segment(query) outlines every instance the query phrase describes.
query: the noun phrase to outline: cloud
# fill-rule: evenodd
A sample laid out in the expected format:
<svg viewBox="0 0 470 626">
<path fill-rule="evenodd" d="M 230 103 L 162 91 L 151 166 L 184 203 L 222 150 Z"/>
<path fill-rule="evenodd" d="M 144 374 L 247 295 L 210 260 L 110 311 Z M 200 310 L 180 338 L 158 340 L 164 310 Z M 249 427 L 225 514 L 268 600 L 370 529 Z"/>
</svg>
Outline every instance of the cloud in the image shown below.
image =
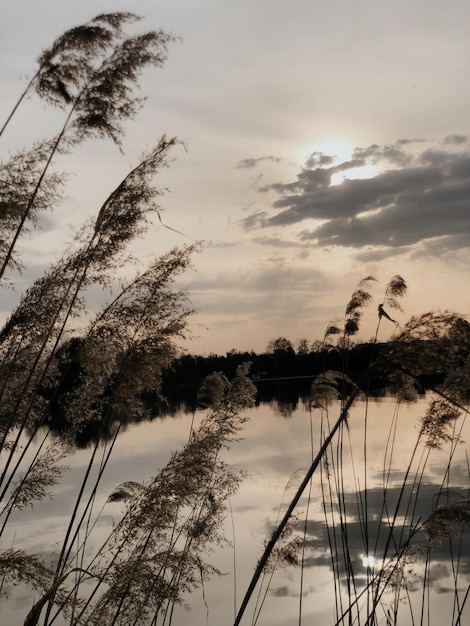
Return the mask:
<svg viewBox="0 0 470 626">
<path fill-rule="evenodd" d="M 426 140 L 422 138 L 413 138 L 411 139 L 407 138 L 403 138 L 405 139 L 400 139 L 396 140 L 395 144 L 398 145 L 407 145 L 426 142 Z"/>
<path fill-rule="evenodd" d="M 259 211 L 243 219 L 243 222 L 245 229 L 250 230 L 254 228 L 261 227 L 267 225 L 268 221 L 268 212 L 264 211 Z"/>
<path fill-rule="evenodd" d="M 413 498 L 409 487 L 402 495 L 400 486 L 388 488 L 386 496 L 387 507 L 385 507 L 384 492 L 383 488 L 372 488 L 367 491 L 368 522 L 369 540 L 375 547 L 375 554 L 382 555 L 385 547 L 389 542 L 390 519 L 386 516 L 394 509 L 400 498 L 398 517 L 408 515 L 407 507 Z M 360 561 L 365 552 L 363 526 L 358 514 L 357 502 L 364 502 L 364 491 L 359 494 L 348 493 L 343 496 L 347 512 L 348 558 L 352 558 L 352 563 L 358 573 L 356 581 L 360 580 Z M 327 527 L 324 520 L 316 520 L 310 519 L 305 526 L 307 538 L 311 540 L 311 548 L 304 562 L 304 567 L 331 567 L 331 555 L 328 549 L 331 534 L 337 532 Z M 433 545 L 434 562 L 432 568 L 433 575 L 429 577 L 432 586 L 440 589 L 442 581 L 447 582 L 451 560 L 451 555 L 447 541 Z M 413 515 L 415 520 L 426 520 L 431 513 L 432 503 L 436 503 L 436 495 L 440 490 L 439 483 L 429 482 L 420 486 L 420 497 L 416 499 Z M 411 540 L 411 544 L 427 548 L 428 537 L 421 529 Z M 337 566 L 342 577 L 346 577 L 345 561 L 340 541 L 338 544 L 338 557 Z M 462 536 L 460 549 L 462 554 L 470 549 L 470 535 L 465 532 Z M 399 523 L 392 532 L 396 546 L 403 542 Z M 458 491 L 450 489 L 448 495 L 455 494 L 454 499 L 458 497 Z M 466 574 L 470 571 L 470 567 L 466 564 L 462 566 Z M 418 571 L 420 566 L 419 553 L 416 552 Z M 298 527 L 304 529 L 304 521 Z M 461 527 L 457 522 L 456 531 Z"/>
<path fill-rule="evenodd" d="M 391 257 L 400 255 L 408 251 L 412 251 L 414 247 L 410 246 L 403 246 L 392 248 L 388 247 L 376 248 L 365 248 L 361 253 L 356 254 L 355 259 L 360 262 L 377 262 L 386 259 L 390 259 Z"/>
<path fill-rule="evenodd" d="M 257 243 L 261 245 L 266 246 L 277 248 L 299 248 L 306 247 L 306 244 L 303 244 L 297 240 L 288 240 L 277 236 L 271 237 L 255 237 L 254 240 Z"/>
<path fill-rule="evenodd" d="M 330 278 L 327 272 L 310 267 L 302 267 L 292 266 L 281 258 L 267 259 L 266 262 L 245 267 L 240 267 L 212 276 L 195 276 L 191 282 L 191 289 L 194 294 L 206 294 L 210 296 L 217 289 L 226 291 L 228 300 L 222 299 L 217 306 L 226 306 L 228 311 L 251 309 L 253 306 L 252 297 L 258 301 L 263 298 L 280 298 L 280 294 L 289 295 L 297 294 L 302 300 L 311 298 L 312 293 L 321 293 L 326 291 L 330 283 Z M 236 302 L 231 301 L 234 299 L 233 288 L 234 283 L 244 293 L 244 299 L 237 294 Z"/>
<path fill-rule="evenodd" d="M 335 164 L 317 152 L 309 157 L 294 181 L 287 183 L 276 183 L 262 189 L 275 192 L 278 196 L 271 209 L 250 214 L 241 222 L 246 230 L 265 228 L 283 228 L 299 224 L 307 220 L 315 220 L 315 224 L 301 231 L 300 240 L 320 247 L 337 246 L 361 250 L 362 259 L 372 259 L 422 248 L 424 241 L 433 253 L 470 247 L 470 150 L 465 146 L 466 138 L 460 135 L 450 135 L 438 146 L 423 145 L 422 140 L 400 140 L 389 146 L 374 145 L 354 149 L 351 159 Z M 348 170 L 363 166 L 374 168 L 371 178 L 347 179 Z M 341 184 L 331 185 L 332 175 L 342 171 L 346 178 Z"/>
<path fill-rule="evenodd" d="M 265 156 L 257 158 L 247 158 L 240 161 L 236 164 L 236 169 L 250 169 L 255 167 L 260 162 L 264 161 L 268 161 L 276 163 L 281 163 L 284 159 L 270 155 L 269 156 Z"/>
<path fill-rule="evenodd" d="M 467 142 L 467 137 L 463 135 L 455 134 L 451 134 L 453 135 L 449 135 L 444 138 L 444 143 L 449 144 L 456 144 L 454 145 L 462 144 Z"/>
<path fill-rule="evenodd" d="M 463 253 L 469 246 L 469 235 L 467 230 L 459 234 L 446 235 L 425 241 L 422 246 L 412 251 L 411 258 L 416 259 L 421 258 L 426 259 L 438 257 L 452 260 L 457 263 L 464 263 L 465 266 L 468 266 L 468 256 Z"/>
<path fill-rule="evenodd" d="M 288 586 L 282 586 L 277 588 L 276 588 L 271 591 L 271 595 L 275 596 L 276 597 L 285 597 L 291 595 L 291 591 L 290 593 Z"/>
</svg>

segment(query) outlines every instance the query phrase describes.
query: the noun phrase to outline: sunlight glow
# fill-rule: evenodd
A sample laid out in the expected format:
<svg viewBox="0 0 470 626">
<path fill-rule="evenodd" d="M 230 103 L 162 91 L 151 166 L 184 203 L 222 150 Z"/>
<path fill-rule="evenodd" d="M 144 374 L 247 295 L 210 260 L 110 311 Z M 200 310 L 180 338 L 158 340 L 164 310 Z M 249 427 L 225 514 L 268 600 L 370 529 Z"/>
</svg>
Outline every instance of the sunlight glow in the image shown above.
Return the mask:
<svg viewBox="0 0 470 626">
<path fill-rule="evenodd" d="M 366 219 L 371 217 L 376 216 L 383 212 L 387 207 L 386 206 L 382 206 L 382 207 L 371 209 L 357 213 L 356 218 L 359 219 Z"/>
<path fill-rule="evenodd" d="M 333 136 L 329 136 L 312 142 L 300 150 L 296 154 L 296 158 L 303 166 L 314 153 L 318 153 L 331 157 L 335 160 L 330 165 L 333 166 L 348 162 L 352 157 L 355 146 L 352 142 L 345 139 Z M 354 167 L 332 174 L 331 179 L 331 186 L 336 186 L 347 180 L 366 179 L 375 177 L 379 172 L 379 168 L 374 165 L 366 165 L 359 167 Z M 329 167 L 326 163 L 324 167 Z"/>
<path fill-rule="evenodd" d="M 348 179 L 352 180 L 374 178 L 379 172 L 379 167 L 372 165 L 364 165 L 366 166 L 358 167 L 354 168 L 333 174 L 331 177 L 331 186 L 337 185 Z"/>
<path fill-rule="evenodd" d="M 382 568 L 383 564 L 383 560 L 379 559 L 376 559 L 374 556 L 370 555 L 368 556 L 363 556 L 362 559 L 362 563 L 364 567 L 373 569 L 374 568 Z"/>
<path fill-rule="evenodd" d="M 315 151 L 335 158 L 335 161 L 338 163 L 346 161 L 350 159 L 355 146 L 352 142 L 336 136 L 328 136 L 317 140 L 314 140 L 306 146 L 303 147 L 297 152 L 296 157 L 303 164 Z"/>
</svg>

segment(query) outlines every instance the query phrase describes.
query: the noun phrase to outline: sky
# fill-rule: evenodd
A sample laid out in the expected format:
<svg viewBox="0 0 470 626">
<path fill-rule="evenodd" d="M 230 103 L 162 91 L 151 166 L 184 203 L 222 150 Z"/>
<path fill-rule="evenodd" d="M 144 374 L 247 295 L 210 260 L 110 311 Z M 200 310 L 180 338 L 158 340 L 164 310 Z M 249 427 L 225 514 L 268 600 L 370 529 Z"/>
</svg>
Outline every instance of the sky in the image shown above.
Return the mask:
<svg viewBox="0 0 470 626">
<path fill-rule="evenodd" d="M 55 211 L 42 220 L 42 231 L 20 244 L 27 266 L 15 292 L 1 294 L 4 317 L 25 284 L 61 255 L 79 224 L 96 211 L 105 197 L 136 162 L 139 155 L 162 135 L 177 136 L 184 144 L 173 151 L 174 161 L 157 182 L 170 191 L 161 198 L 162 221 L 182 234 L 165 229 L 157 220 L 138 249 L 143 261 L 173 246 L 204 240 L 207 246 L 194 257 L 194 269 L 181 280 L 198 312 L 191 324 L 193 339 L 186 346 L 190 352 L 224 354 L 231 349 L 263 352 L 271 339 L 283 336 L 296 345 L 299 339 L 320 340 L 329 321 L 342 315 L 351 294 L 362 277 L 373 276 L 372 301 L 365 313 L 359 337 L 367 340 L 376 332 L 377 306 L 391 277 L 400 273 L 409 285 L 402 311 L 392 313 L 402 326 L 411 315 L 447 308 L 467 316 L 470 308 L 470 128 L 469 111 L 470 5 L 464 0 L 369 1 L 245 0 L 132 0 L 64 2 L 57 0 L 2 0 L 0 10 L 0 120 L 5 118 L 34 70 L 36 56 L 64 31 L 101 13 L 122 10 L 142 15 L 138 30 L 164 30 L 182 38 L 171 45 L 165 68 L 145 71 L 140 88 L 147 101 L 136 119 L 128 125 L 122 154 L 110 143 L 88 142 L 63 160 L 62 167 L 71 173 L 66 196 Z M 33 97 L 21 108 L 2 140 L 0 155 L 53 133 L 60 116 Z M 383 323 L 378 339 L 387 340 L 396 327 Z"/>
</svg>

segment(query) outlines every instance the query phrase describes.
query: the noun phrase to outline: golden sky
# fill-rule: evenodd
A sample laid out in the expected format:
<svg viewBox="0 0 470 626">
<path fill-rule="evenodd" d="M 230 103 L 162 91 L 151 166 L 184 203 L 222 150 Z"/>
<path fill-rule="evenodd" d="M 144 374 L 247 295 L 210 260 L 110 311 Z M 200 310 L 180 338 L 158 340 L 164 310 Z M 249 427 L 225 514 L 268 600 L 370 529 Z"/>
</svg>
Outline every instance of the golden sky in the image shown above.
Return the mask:
<svg viewBox="0 0 470 626">
<path fill-rule="evenodd" d="M 194 339 L 187 347 L 195 353 L 224 353 L 231 349 L 263 351 L 270 339 L 283 335 L 292 341 L 321 338 L 327 322 L 341 315 L 352 291 L 363 276 L 374 275 L 373 301 L 365 315 L 361 336 L 367 340 L 375 330 L 377 307 L 389 278 L 399 273 L 407 280 L 410 290 L 398 319 L 402 325 L 410 315 L 441 308 L 468 314 L 470 266 L 470 143 L 469 110 L 470 5 L 463 0 L 444 3 L 433 0 L 381 2 L 369 0 L 319 3 L 296 0 L 179 0 L 87 1 L 68 3 L 57 0 L 3 0 L 0 24 L 0 120 L 5 118 L 34 70 L 36 58 L 60 33 L 103 12 L 129 10 L 144 17 L 138 29 L 164 29 L 182 38 L 171 46 L 164 69 L 146 71 L 140 84 L 148 102 L 135 121 L 129 124 L 121 155 L 113 145 L 90 141 L 60 163 L 71 174 L 67 194 L 55 212 L 42 219 L 42 232 L 20 242 L 27 266 L 18 290 L 62 254 L 78 225 L 95 212 L 143 151 L 165 133 L 178 136 L 187 147 L 174 150 L 174 161 L 159 182 L 171 191 L 161 200 L 163 221 L 187 236 L 164 230 L 157 221 L 138 249 L 143 259 L 194 238 L 209 244 L 194 260 L 195 271 L 182 278 L 199 313 L 193 324 Z M 32 98 L 20 110 L 2 140 L 1 154 L 54 133 L 61 115 Z M 7 312 L 16 296 L 8 293 L 2 308 Z M 381 328 L 384 340 L 394 328 Z"/>
</svg>

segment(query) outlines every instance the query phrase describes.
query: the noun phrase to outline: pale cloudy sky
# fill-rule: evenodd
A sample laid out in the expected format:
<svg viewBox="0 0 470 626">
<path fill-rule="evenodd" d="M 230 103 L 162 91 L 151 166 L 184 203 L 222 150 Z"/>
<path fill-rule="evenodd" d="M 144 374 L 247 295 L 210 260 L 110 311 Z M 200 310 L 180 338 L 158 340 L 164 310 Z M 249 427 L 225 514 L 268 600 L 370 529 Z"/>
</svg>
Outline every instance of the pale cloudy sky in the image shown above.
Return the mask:
<svg viewBox="0 0 470 626">
<path fill-rule="evenodd" d="M 299 338 L 320 339 L 328 321 L 341 315 L 355 285 L 366 275 L 375 275 L 374 300 L 365 316 L 361 337 L 368 339 L 375 330 L 377 304 L 390 277 L 398 273 L 405 277 L 410 289 L 398 321 L 431 309 L 450 308 L 467 315 L 470 307 L 470 118 L 470 4 L 465 0 L 436 1 L 432 0 L 332 0 L 323 3 L 304 0 L 132 0 L 63 2 L 59 0 L 2 0 L 0 11 L 0 119 L 4 119 L 35 66 L 35 57 L 65 29 L 83 23 L 100 13 L 125 9 L 144 17 L 139 29 L 166 29 L 183 39 L 172 45 L 165 68 L 144 73 L 141 90 L 148 98 L 145 108 L 129 126 L 122 156 L 112 145 L 86 144 L 62 163 L 72 174 L 68 194 L 56 212 L 45 219 L 42 234 L 24 245 L 29 262 L 24 281 L 61 253 L 61 243 L 70 240 L 74 227 L 94 211 L 137 159 L 138 155 L 162 134 L 177 135 L 188 146 L 174 151 L 175 160 L 160 181 L 172 191 L 162 199 L 164 222 L 193 238 L 209 241 L 207 249 L 195 258 L 196 271 L 183 279 L 198 310 L 190 351 L 224 353 L 232 348 L 263 351 L 271 338 L 286 336 L 295 344 Z M 32 98 L 19 113 L 2 142 L 1 152 L 54 132 L 58 117 Z M 139 249 L 144 257 L 191 240 L 156 226 Z M 381 340 L 394 329 L 383 326 Z M 4 298 L 6 309 L 13 295 Z"/>
</svg>

